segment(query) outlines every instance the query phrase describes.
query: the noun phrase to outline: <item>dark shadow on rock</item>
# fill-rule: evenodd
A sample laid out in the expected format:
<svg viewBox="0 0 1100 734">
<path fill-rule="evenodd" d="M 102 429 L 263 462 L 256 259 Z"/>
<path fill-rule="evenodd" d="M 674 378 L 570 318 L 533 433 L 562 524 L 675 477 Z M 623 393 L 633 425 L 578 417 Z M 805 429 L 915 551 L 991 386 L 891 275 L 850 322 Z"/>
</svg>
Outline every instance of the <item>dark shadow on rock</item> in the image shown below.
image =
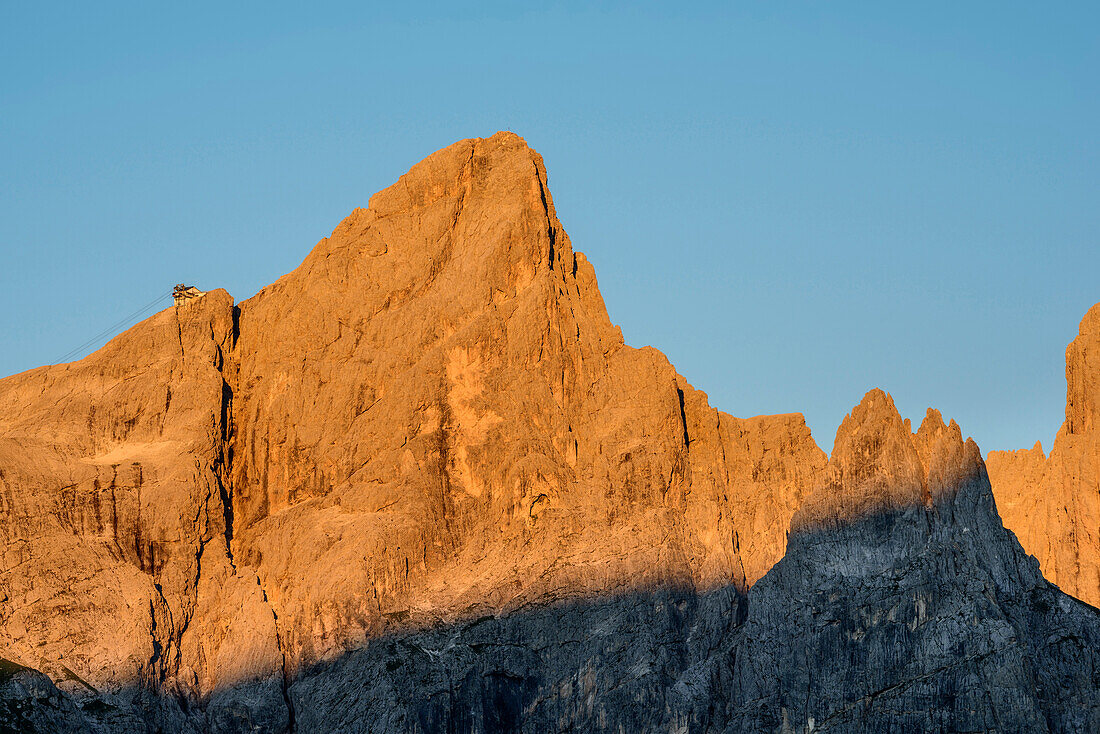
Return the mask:
<svg viewBox="0 0 1100 734">
<path fill-rule="evenodd" d="M 690 590 L 668 589 L 556 605 L 499 618 L 491 617 L 414 634 L 380 639 L 357 651 L 304 671 L 290 688 L 302 731 L 523 732 L 564 731 L 638 731 L 674 729 L 696 699 L 709 697 L 708 676 L 700 668 L 727 647 L 744 612 L 744 599 L 732 586 L 697 595 Z"/>
<path fill-rule="evenodd" d="M 697 701 L 711 698 L 709 663 L 732 643 L 735 627 L 744 617 L 744 597 L 732 586 L 696 594 L 695 590 L 669 588 L 584 600 L 574 600 L 498 617 L 489 616 L 432 629 L 377 638 L 359 649 L 301 670 L 287 690 L 296 714 L 293 728 L 298 732 L 422 732 L 426 733 L 668 730 L 686 719 Z M 286 712 L 271 708 L 270 681 L 244 684 L 216 692 L 200 703 L 138 689 L 78 701 L 56 689 L 46 676 L 31 670 L 36 685 L 50 694 L 0 686 L 0 704 L 35 709 L 42 721 L 61 721 L 58 731 L 90 732 L 201 731 L 228 732 L 287 731 Z"/>
<path fill-rule="evenodd" d="M 1100 722 L 1100 611 L 1067 596 L 1042 578 L 1036 560 L 1023 552 L 1014 535 L 1002 527 L 983 466 L 929 505 L 906 506 L 791 535 L 785 557 L 749 592 L 749 613 L 718 687 L 727 695 L 724 717 L 730 732 L 786 731 L 897 732 L 979 731 L 1097 732 Z"/>
<path fill-rule="evenodd" d="M 1056 590 L 999 520 L 984 470 L 979 464 L 929 503 L 901 506 L 791 533 L 786 556 L 744 596 L 732 586 L 700 593 L 692 589 L 664 588 L 567 602 L 377 638 L 358 649 L 300 670 L 285 692 L 295 713 L 293 724 L 273 679 L 217 691 L 203 702 L 140 691 L 77 700 L 60 692 L 41 674 L 14 667 L 0 682 L 0 724 L 12 731 L 132 732 L 279 732 L 410 732 L 433 734 L 508 732 L 906 732 L 985 731 L 1100 732 L 1100 612 Z"/>
</svg>

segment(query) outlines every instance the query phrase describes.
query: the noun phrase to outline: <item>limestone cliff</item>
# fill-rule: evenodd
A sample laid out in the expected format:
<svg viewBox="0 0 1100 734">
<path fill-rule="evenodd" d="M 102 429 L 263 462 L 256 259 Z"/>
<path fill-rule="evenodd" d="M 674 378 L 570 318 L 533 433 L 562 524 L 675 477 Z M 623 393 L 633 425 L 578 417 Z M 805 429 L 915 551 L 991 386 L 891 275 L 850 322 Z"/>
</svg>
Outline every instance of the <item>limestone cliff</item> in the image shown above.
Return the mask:
<svg viewBox="0 0 1100 734">
<path fill-rule="evenodd" d="M 0 581 L 0 656 L 42 670 L 72 695 L 124 703 L 151 691 L 202 704 L 200 714 L 172 711 L 199 728 L 250 724 L 275 729 L 293 724 L 294 712 L 287 688 L 300 669 L 382 636 L 568 602 L 670 589 L 746 589 L 783 555 L 790 516 L 826 461 L 800 415 L 738 419 L 717 411 L 656 350 L 628 348 L 606 314 L 592 267 L 572 246 L 557 217 L 541 157 L 512 133 L 462 141 L 428 157 L 340 224 L 294 271 L 237 306 L 224 291 L 214 291 L 149 318 L 81 362 L 42 368 L 0 381 L 0 470 L 4 541 Z"/>
<path fill-rule="evenodd" d="M 459 622 L 424 631 L 379 637 L 351 653 L 304 669 L 288 690 L 305 731 L 640 732 L 941 732 L 946 731 L 1095 732 L 1100 726 L 1100 703 L 1094 694 L 1100 677 L 1100 614 L 1044 581 L 1035 562 L 1000 523 L 978 447 L 931 409 L 916 433 L 900 418 L 888 394 L 871 391 L 840 427 L 832 458 L 795 517 L 786 556 L 749 590 L 747 600 L 730 587 L 702 592 L 673 588 L 600 597 Z"/>
<path fill-rule="evenodd" d="M 300 267 L 241 304 L 215 290 L 157 314 L 82 361 L 33 370 L 0 381 L 0 731 L 148 732 L 944 731 L 1096 731 L 1100 726 L 1100 613 L 1052 588 L 1000 522 L 978 448 L 932 410 L 915 434 L 882 391 L 873 391 L 844 419 L 828 462 L 799 414 L 738 419 L 714 409 L 656 349 L 627 347 L 606 313 L 591 265 L 574 250 L 556 215 L 542 159 L 514 134 L 459 142 L 428 157 L 319 242 Z M 1074 353 L 1066 437 L 1092 436 L 1096 422 L 1095 350 L 1086 339 Z M 1024 470 L 1047 478 L 1052 470 L 1023 454 Z M 1064 449 L 1063 466 L 1087 467 L 1084 454 Z"/>
<path fill-rule="evenodd" d="M 1057 434 L 1049 457 L 1044 455 L 1040 443 L 1032 449 L 1012 452 L 990 451 L 987 460 L 991 483 L 1006 526 L 1015 532 L 1024 548 L 1038 559 L 1045 576 L 1068 593 L 1095 606 L 1100 606 L 1100 303 L 1090 309 L 1081 322 L 1078 335 L 1066 350 L 1067 397 L 1065 422 Z"/>
<path fill-rule="evenodd" d="M 273 613 L 263 598 L 255 573 L 234 567 L 229 545 L 229 390 L 222 375 L 234 338 L 234 305 L 227 292 L 218 291 L 153 316 L 80 362 L 37 369 L 0 381 L 0 527 L 3 543 L 0 589 L 0 656 L 47 672 L 64 690 L 78 695 L 154 688 L 192 697 L 239 682 L 266 681 L 267 696 L 281 703 L 281 656 L 275 642 Z"/>
</svg>

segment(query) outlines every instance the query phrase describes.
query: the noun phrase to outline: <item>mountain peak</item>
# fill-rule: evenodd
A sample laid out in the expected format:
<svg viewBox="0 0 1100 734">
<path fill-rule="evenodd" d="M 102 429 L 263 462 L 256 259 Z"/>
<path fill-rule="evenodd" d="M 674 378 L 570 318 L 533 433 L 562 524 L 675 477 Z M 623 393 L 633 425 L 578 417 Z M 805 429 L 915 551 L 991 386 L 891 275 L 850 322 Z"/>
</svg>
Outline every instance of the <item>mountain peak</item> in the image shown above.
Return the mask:
<svg viewBox="0 0 1100 734">
<path fill-rule="evenodd" d="M 510 293 L 532 281 L 540 270 L 557 268 L 573 271 L 576 258 L 556 216 L 542 157 L 514 133 L 500 132 L 490 137 L 460 140 L 422 159 L 390 186 L 370 197 L 368 208 L 354 209 L 327 238 L 321 240 L 299 268 L 264 291 L 290 286 L 295 290 L 318 288 L 326 291 L 330 287 L 316 281 L 349 281 L 366 296 L 402 297 L 421 290 L 439 278 L 445 283 L 462 283 L 456 287 L 473 295 Z"/>
<path fill-rule="evenodd" d="M 460 140 L 429 155 L 413 166 L 392 185 L 371 197 L 368 209 L 381 218 L 394 213 L 429 206 L 440 199 L 480 185 L 486 187 L 482 194 L 490 194 L 499 200 L 530 193 L 531 185 L 540 183 L 545 188 L 546 173 L 541 156 L 526 144 L 524 139 L 512 132 L 499 132 L 490 137 Z"/>
<path fill-rule="evenodd" d="M 838 429 L 827 471 L 797 514 L 792 527 L 798 529 L 850 522 L 862 517 L 909 508 L 930 507 L 939 501 L 951 499 L 957 490 L 982 472 L 981 452 L 971 439 L 964 440 L 959 425 L 953 420 L 945 424 L 939 411 L 929 408 L 917 432 L 911 432 L 911 422 L 902 419 L 890 394 L 873 388 L 846 417 Z"/>
<path fill-rule="evenodd" d="M 443 612 L 457 614 L 616 588 L 681 584 L 747 587 L 780 557 L 794 504 L 824 462 L 804 423 L 787 420 L 741 421 L 713 410 L 655 349 L 631 349 L 609 320 L 591 265 L 575 250 L 556 216 L 541 157 L 512 132 L 462 141 L 427 157 L 321 241 L 299 268 L 241 305 L 231 395 L 236 443 L 232 472 L 235 549 L 278 589 L 270 594 L 279 619 L 296 626 L 286 654 L 295 664 L 319 659 L 347 644 L 314 622 L 337 610 L 353 619 L 340 634 L 378 633 L 393 624 L 390 609 L 406 612 L 413 627 Z M 292 570 L 329 564 L 351 583 L 327 586 Z M 597 571 L 556 570 L 558 557 L 599 558 Z M 377 596 L 368 614 L 353 589 L 378 582 Z M 319 528 L 344 540 L 319 548 Z"/>
<path fill-rule="evenodd" d="M 1066 351 L 1067 406 L 1064 430 L 1069 434 L 1083 434 L 1100 425 L 1100 302 L 1091 307 L 1080 322 L 1078 336 L 1071 342 Z"/>
<path fill-rule="evenodd" d="M 932 409 L 915 432 L 883 390 L 869 391 L 841 425 L 828 463 L 799 414 L 738 419 L 714 409 L 656 349 L 627 347 L 606 313 L 592 267 L 572 247 L 556 216 L 541 157 L 511 132 L 455 143 L 421 161 L 322 239 L 297 269 L 241 304 L 217 290 L 146 319 L 87 359 L 0 380 L 0 528 L 9 540 L 0 573 L 0 730 L 25 700 L 61 701 L 51 683 L 19 666 L 39 665 L 87 715 L 133 716 L 172 731 L 331 731 L 379 721 L 381 730 L 575 730 L 724 729 L 722 701 L 747 730 L 787 730 L 790 711 L 847 731 L 844 717 L 865 716 L 870 730 L 922 730 L 909 713 L 944 691 L 971 694 L 925 730 L 1033 730 L 1041 706 L 1076 711 L 1093 700 L 1085 675 L 1096 665 L 1028 652 L 1042 677 L 1079 671 L 1080 699 L 1038 699 L 995 728 L 978 706 L 1017 713 L 1020 697 L 1052 689 L 1020 669 L 1006 689 L 998 650 L 1020 658 L 1001 620 L 1039 591 L 1041 605 L 1015 628 L 1023 642 L 1051 640 L 1050 630 L 1027 621 L 1065 623 L 1060 598 L 1042 588 L 998 520 L 976 446 Z M 1084 623 L 1067 637 L 1094 651 L 1100 634 Z M 988 659 L 993 685 L 974 684 L 969 663 Z M 1002 610 L 988 607 L 990 590 L 1012 596 Z M 1081 375 L 1094 368 L 1092 347 L 1080 351 Z"/>
<path fill-rule="evenodd" d="M 1081 320 L 1078 334 L 1068 346 L 1065 355 L 1066 395 L 1065 420 L 1047 455 L 1038 441 L 1031 450 L 991 452 L 987 458 L 990 477 L 998 507 L 1007 526 L 1016 532 L 1024 548 L 1039 559 L 1045 576 L 1064 590 L 1093 605 L 1100 605 L 1100 483 L 1100 307 L 1100 303 L 1092 306 Z"/>
<path fill-rule="evenodd" d="M 893 508 L 922 503 L 922 467 L 909 428 L 898 412 L 891 396 L 879 388 L 869 391 L 845 418 L 838 429 L 828 467 L 823 478 L 798 511 L 792 524 L 792 529 L 823 526 L 850 521 L 862 516 L 875 514 Z"/>
</svg>

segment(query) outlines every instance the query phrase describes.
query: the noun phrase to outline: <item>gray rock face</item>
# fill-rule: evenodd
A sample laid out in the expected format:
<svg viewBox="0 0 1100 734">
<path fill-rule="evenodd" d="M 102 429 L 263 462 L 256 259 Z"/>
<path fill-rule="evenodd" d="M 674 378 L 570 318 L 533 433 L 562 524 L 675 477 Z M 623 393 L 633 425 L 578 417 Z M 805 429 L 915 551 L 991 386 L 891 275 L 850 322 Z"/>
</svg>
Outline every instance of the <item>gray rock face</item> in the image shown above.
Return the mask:
<svg viewBox="0 0 1100 734">
<path fill-rule="evenodd" d="M 730 693 L 726 714 L 729 732 L 786 731 L 1064 731 L 1091 732 L 1100 730 L 1099 671 L 1097 667 L 1098 621 L 1096 612 L 1040 579 L 1034 561 L 1013 550 L 1014 539 L 985 516 L 965 512 L 967 527 L 942 520 L 954 508 L 939 506 L 888 513 L 834 531 L 819 531 L 793 540 L 788 556 L 752 590 L 749 617 L 741 629 L 721 687 Z M 964 490 L 973 499 L 983 499 L 988 490 L 975 483 Z M 906 553 L 893 540 L 899 533 L 914 543 Z"/>
<path fill-rule="evenodd" d="M 0 660 L 0 733 L 7 734 L 18 732 L 49 731 L 66 733 L 87 731 L 82 714 L 68 697 L 64 696 L 47 676 L 39 672 L 6 660 Z"/>
<path fill-rule="evenodd" d="M 608 731 L 674 731 L 687 725 L 697 699 L 706 690 L 691 679 L 691 663 L 709 659 L 729 638 L 742 613 L 743 599 L 733 588 L 697 595 L 689 591 L 670 589 L 602 601 L 574 603 L 499 619 L 487 618 L 467 625 L 377 642 L 330 665 L 310 670 L 290 688 L 301 731 L 486 732 Z"/>
<path fill-rule="evenodd" d="M 1019 731 L 1092 732 L 1100 730 L 1100 655 L 1100 617 L 1096 610 L 1063 594 L 1042 579 L 1036 560 L 1026 555 L 998 518 L 985 468 L 972 442 L 963 443 L 957 425 L 945 426 L 932 410 L 915 436 L 900 421 L 887 395 L 870 393 L 841 427 L 830 466 L 830 478 L 796 520 L 786 556 L 751 590 L 748 618 L 738 631 L 732 658 L 719 670 L 720 689 L 727 694 L 726 732 L 788 731 L 901 732 L 924 731 Z M 847 517 L 844 505 L 822 512 L 836 496 L 858 502 L 887 482 L 895 489 L 913 478 L 918 502 L 894 494 L 895 502 L 865 516 Z"/>
<path fill-rule="evenodd" d="M 193 725 L 203 717 L 187 717 L 174 702 L 148 690 L 132 689 L 116 695 L 75 695 L 59 688 L 45 673 L 0 658 L 0 734 L 143 734 L 150 731 L 163 731 L 196 733 L 202 729 Z M 73 688 L 88 687 L 80 681 L 68 680 L 78 685 Z"/>
<path fill-rule="evenodd" d="M 744 613 L 744 598 L 733 586 L 700 594 L 684 589 L 664 589 L 601 600 L 579 601 L 498 618 L 491 617 L 413 634 L 376 639 L 361 649 L 303 671 L 287 691 L 294 722 L 280 725 L 281 707 L 271 707 L 269 721 L 256 716 L 264 693 L 258 683 L 233 689 L 221 698 L 239 702 L 235 707 L 217 699 L 186 709 L 168 698 L 91 697 L 78 702 L 55 689 L 44 674 L 28 671 L 50 694 L 19 704 L 42 720 L 58 723 L 38 731 L 106 732 L 181 731 L 241 732 L 422 732 L 709 731 L 712 668 L 725 657 Z"/>
</svg>

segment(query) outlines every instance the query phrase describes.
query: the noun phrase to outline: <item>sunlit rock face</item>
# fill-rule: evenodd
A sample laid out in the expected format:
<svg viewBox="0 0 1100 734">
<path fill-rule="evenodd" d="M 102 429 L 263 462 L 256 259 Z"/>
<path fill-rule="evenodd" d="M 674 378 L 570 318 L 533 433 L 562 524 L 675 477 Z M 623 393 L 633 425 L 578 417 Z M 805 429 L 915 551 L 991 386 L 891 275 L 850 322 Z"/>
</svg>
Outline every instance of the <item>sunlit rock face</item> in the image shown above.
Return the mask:
<svg viewBox="0 0 1100 734">
<path fill-rule="evenodd" d="M 4 541 L 0 581 L 0 657 L 44 670 L 70 695 L 126 707 L 152 691 L 178 726 L 287 728 L 296 720 L 290 687 L 301 671 L 382 637 L 559 605 L 677 591 L 685 605 L 698 591 L 719 590 L 730 604 L 783 555 L 790 518 L 826 461 L 799 414 L 737 419 L 714 409 L 654 348 L 628 348 L 606 313 L 591 264 L 573 248 L 556 215 L 542 159 L 514 134 L 459 142 L 425 159 L 321 241 L 300 267 L 240 305 L 217 289 L 156 315 L 80 362 L 35 370 L 0 381 L 0 472 Z"/>
<path fill-rule="evenodd" d="M 1024 548 L 1039 560 L 1044 575 L 1066 592 L 1095 606 L 1100 606 L 1100 303 L 1090 309 L 1081 322 L 1078 335 L 1066 350 L 1067 395 L 1065 421 L 1057 435 L 1049 457 L 1044 456 L 1041 445 L 1037 444 L 1033 449 L 1012 452 L 992 451 L 987 459 L 992 486 L 1006 526 L 1015 532 Z"/>
<path fill-rule="evenodd" d="M 915 435 L 884 392 L 873 390 L 843 423 L 828 462 L 799 414 L 739 419 L 715 410 L 656 349 L 627 347 L 606 313 L 591 265 L 571 244 L 556 215 L 542 158 L 512 133 L 460 142 L 429 156 L 320 241 L 299 268 L 239 305 L 217 289 L 155 315 L 82 361 L 0 379 L 0 729 L 117 732 L 972 731 L 1097 731 L 1097 612 L 1050 588 L 998 518 L 978 448 L 932 410 Z M 1091 432 L 1096 411 L 1077 400 L 1071 425 Z"/>
<path fill-rule="evenodd" d="M 731 657 L 716 668 L 729 704 L 724 711 L 729 731 L 1095 731 L 1100 724 L 1100 704 L 1095 695 L 1099 672 L 1100 615 L 1043 581 L 1036 563 L 1001 524 L 978 447 L 931 409 L 915 435 L 901 419 L 888 395 L 878 390 L 869 392 L 838 429 L 834 451 L 824 477 L 795 516 L 786 556 L 749 592 L 747 622 L 739 629 Z"/>
<path fill-rule="evenodd" d="M 566 600 L 663 588 L 746 588 L 782 555 L 790 515 L 825 459 L 799 415 L 739 419 L 717 412 L 656 350 L 628 348 L 607 316 L 591 264 L 575 250 L 557 218 L 541 157 L 510 132 L 490 138 L 462 141 L 428 157 L 320 242 L 299 268 L 240 305 L 239 336 L 233 351 L 233 544 L 238 563 L 256 571 L 279 622 L 279 637 L 290 670 L 331 656 L 381 634 L 511 612 Z"/>
<path fill-rule="evenodd" d="M 47 672 L 62 690 L 80 698 L 107 692 L 167 689 L 190 698 L 222 686 L 245 682 L 258 687 L 254 695 L 273 725 L 285 720 L 274 618 L 252 571 L 234 567 L 228 543 L 228 392 L 223 372 L 234 338 L 233 300 L 224 291 L 216 291 L 148 319 L 80 362 L 41 368 L 0 380 L 0 530 L 3 546 L 0 569 L 0 657 Z"/>
</svg>

